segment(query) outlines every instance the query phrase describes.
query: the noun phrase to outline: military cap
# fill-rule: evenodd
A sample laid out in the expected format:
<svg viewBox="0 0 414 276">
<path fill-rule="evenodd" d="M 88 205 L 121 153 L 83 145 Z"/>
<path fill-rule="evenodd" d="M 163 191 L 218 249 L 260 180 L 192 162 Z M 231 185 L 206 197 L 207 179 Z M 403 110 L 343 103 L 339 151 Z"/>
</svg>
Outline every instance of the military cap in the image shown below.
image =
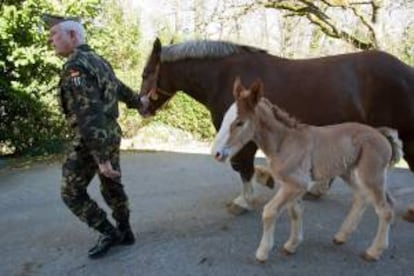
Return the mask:
<svg viewBox="0 0 414 276">
<path fill-rule="evenodd" d="M 50 28 L 59 23 L 67 21 L 75 21 L 81 23 L 81 21 L 79 17 L 65 17 L 56 15 L 48 14 L 45 13 L 41 15 L 41 19 L 44 21 L 48 28 Z"/>
</svg>

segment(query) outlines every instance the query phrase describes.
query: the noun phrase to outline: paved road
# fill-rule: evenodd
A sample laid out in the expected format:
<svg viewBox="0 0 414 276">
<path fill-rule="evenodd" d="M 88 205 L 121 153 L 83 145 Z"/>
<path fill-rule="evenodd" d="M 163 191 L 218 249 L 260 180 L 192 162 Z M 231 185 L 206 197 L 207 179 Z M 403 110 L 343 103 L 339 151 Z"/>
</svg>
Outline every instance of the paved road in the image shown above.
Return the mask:
<svg viewBox="0 0 414 276">
<path fill-rule="evenodd" d="M 275 236 L 276 246 L 266 264 L 262 265 L 255 262 L 254 255 L 261 234 L 260 213 L 256 211 L 236 217 L 227 213 L 224 205 L 238 193 L 238 176 L 226 165 L 218 164 L 207 155 L 160 152 L 123 153 L 122 160 L 125 186 L 131 201 L 133 227 L 138 236 L 138 243 L 129 247 L 116 247 L 105 259 L 89 260 L 86 255 L 87 250 L 95 241 L 96 235 L 81 223 L 64 207 L 59 195 L 60 167 L 59 163 L 43 164 L 24 169 L 0 171 L 0 275 L 155 275 L 341 275 L 414 275 L 414 225 L 403 221 L 397 217 L 390 236 L 390 247 L 378 263 L 365 263 L 358 256 L 371 242 L 376 226 L 376 218 L 372 209 L 368 210 L 359 228 L 346 245 L 336 246 L 331 243 L 332 237 L 341 222 L 350 203 L 350 193 L 337 181 L 327 197 L 317 202 L 305 202 L 305 240 L 294 256 L 282 256 L 278 249 L 287 237 L 289 226 L 286 214 L 281 215 Z M 399 216 L 406 206 L 414 200 L 414 177 L 406 169 L 393 169 L 390 174 L 390 186 L 397 200 L 396 211 Z M 89 191 L 102 204 L 95 180 Z M 262 189 L 263 197 L 269 196 L 272 192 Z"/>
</svg>

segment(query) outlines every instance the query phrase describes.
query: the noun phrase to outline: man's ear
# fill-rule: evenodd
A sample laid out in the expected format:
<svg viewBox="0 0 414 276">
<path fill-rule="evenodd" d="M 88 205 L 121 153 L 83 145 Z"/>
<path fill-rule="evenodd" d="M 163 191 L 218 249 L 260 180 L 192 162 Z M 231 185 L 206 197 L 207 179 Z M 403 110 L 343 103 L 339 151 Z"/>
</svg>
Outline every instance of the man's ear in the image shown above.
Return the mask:
<svg viewBox="0 0 414 276">
<path fill-rule="evenodd" d="M 72 40 L 76 38 L 76 34 L 75 30 L 69 30 L 68 34 L 69 32 L 69 36 Z"/>
</svg>

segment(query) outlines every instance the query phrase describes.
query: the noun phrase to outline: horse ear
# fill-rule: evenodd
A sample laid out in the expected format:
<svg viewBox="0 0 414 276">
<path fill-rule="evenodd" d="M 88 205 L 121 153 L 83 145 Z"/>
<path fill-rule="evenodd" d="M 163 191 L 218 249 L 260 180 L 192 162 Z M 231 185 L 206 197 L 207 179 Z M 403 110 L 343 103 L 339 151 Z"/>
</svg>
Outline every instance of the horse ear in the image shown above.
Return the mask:
<svg viewBox="0 0 414 276">
<path fill-rule="evenodd" d="M 258 78 L 251 84 L 249 89 L 251 92 L 251 96 L 250 96 L 252 99 L 254 104 L 258 104 L 257 103 L 263 95 L 264 94 L 263 89 L 263 85 L 264 87 L 262 80 L 259 78 Z"/>
<path fill-rule="evenodd" d="M 234 97 L 236 100 L 242 98 L 243 96 L 242 92 L 245 90 L 245 89 L 241 83 L 240 75 L 239 77 L 238 75 L 235 79 L 233 87 L 233 93 Z"/>
<path fill-rule="evenodd" d="M 153 45 L 153 52 L 157 54 L 158 55 L 161 51 L 161 47 L 162 47 L 160 39 L 157 37 L 154 42 Z"/>
</svg>

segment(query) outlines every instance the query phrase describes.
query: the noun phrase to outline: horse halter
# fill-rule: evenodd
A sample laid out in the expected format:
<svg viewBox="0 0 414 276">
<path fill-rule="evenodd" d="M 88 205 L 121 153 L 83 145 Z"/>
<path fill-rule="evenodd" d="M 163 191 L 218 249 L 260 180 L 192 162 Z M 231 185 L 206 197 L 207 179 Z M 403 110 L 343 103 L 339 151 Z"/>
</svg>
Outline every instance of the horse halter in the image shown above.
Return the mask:
<svg viewBox="0 0 414 276">
<path fill-rule="evenodd" d="M 153 101 L 157 101 L 159 97 L 159 94 L 169 97 L 172 97 L 174 94 L 159 88 L 158 84 L 159 78 L 159 76 L 160 64 L 157 64 L 155 70 L 155 74 L 156 78 L 154 82 L 155 84 L 155 88 L 154 86 L 152 87 L 147 95 L 148 98 Z"/>
<path fill-rule="evenodd" d="M 165 90 L 159 88 L 157 84 L 156 87 L 152 88 L 148 94 L 148 96 L 151 100 L 156 101 L 158 100 L 159 96 L 159 94 L 165 96 L 169 97 L 170 98 L 175 94 L 170 92 L 169 92 Z"/>
</svg>

